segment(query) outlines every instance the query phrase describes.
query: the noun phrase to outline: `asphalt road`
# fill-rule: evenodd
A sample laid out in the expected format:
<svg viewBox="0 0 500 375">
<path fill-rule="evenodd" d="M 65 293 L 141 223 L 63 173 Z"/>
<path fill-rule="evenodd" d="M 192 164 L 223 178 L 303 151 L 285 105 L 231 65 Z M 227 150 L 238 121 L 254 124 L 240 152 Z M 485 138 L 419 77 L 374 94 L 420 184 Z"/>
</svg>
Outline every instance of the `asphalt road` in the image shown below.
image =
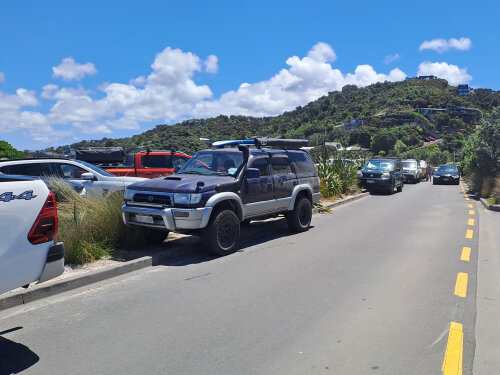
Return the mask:
<svg viewBox="0 0 500 375">
<path fill-rule="evenodd" d="M 283 221 L 250 224 L 259 229 L 258 236 L 244 238 L 239 252 L 223 258 L 210 258 L 202 255 L 167 266 L 160 265 L 119 278 L 82 291 L 76 291 L 54 297 L 23 307 L 0 312 L 0 374 L 25 370 L 26 374 L 384 374 L 441 374 L 451 322 L 463 324 L 463 374 L 471 374 L 475 344 L 474 340 L 477 258 L 478 214 L 473 225 L 468 225 L 469 209 L 476 210 L 476 202 L 466 202 L 459 186 L 434 186 L 426 182 L 415 185 L 405 185 L 403 192 L 392 196 L 374 195 L 335 209 L 332 214 L 314 215 L 312 228 L 306 233 L 290 235 Z M 458 272 L 468 274 L 467 290 L 463 298 L 454 294 Z M 460 260 L 463 246 L 471 247 L 470 261 Z M 472 239 L 465 239 L 467 229 L 474 230 Z"/>
</svg>

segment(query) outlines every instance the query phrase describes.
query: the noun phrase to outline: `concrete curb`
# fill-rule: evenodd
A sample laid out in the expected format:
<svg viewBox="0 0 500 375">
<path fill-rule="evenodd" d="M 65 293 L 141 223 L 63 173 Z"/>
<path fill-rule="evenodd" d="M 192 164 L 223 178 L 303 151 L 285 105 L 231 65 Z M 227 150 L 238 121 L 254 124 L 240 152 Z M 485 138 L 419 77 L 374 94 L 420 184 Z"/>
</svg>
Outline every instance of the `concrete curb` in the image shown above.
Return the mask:
<svg viewBox="0 0 500 375">
<path fill-rule="evenodd" d="M 44 283 L 2 298 L 0 296 L 0 311 L 25 304 L 57 294 L 75 289 L 108 279 L 161 263 L 163 259 L 181 254 L 187 255 L 195 250 L 190 245 L 185 246 L 178 246 L 158 253 L 151 256 L 146 256 L 119 264 L 111 267 L 89 272 L 53 282 Z M 331 203 L 327 207 L 331 208 L 360 199 L 370 194 L 365 192 Z M 318 213 L 317 208 L 312 213 Z"/>
<path fill-rule="evenodd" d="M 487 201 L 487 200 L 483 198 L 479 198 L 484 207 L 491 211 L 500 212 L 500 205 L 496 204 L 494 205 L 490 205 Z"/>
<path fill-rule="evenodd" d="M 362 198 L 366 196 L 368 196 L 371 194 L 368 192 L 363 192 L 365 193 L 361 193 L 345 198 L 339 200 L 329 204 L 325 207 L 332 208 L 337 207 L 346 203 L 348 203 Z M 318 209 L 314 209 L 312 213 L 319 213 Z"/>
</svg>

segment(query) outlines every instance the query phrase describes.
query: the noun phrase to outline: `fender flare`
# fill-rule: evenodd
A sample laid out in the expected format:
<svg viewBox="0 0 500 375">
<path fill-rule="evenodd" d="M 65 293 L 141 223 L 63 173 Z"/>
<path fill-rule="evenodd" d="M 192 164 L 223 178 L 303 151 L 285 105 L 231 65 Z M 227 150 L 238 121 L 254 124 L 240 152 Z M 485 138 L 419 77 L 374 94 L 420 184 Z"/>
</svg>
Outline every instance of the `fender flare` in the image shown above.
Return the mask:
<svg viewBox="0 0 500 375">
<path fill-rule="evenodd" d="M 209 207 L 213 208 L 219 203 L 229 200 L 235 205 L 236 210 L 236 214 L 241 222 L 243 219 L 243 204 L 241 200 L 240 196 L 233 192 L 222 192 L 216 194 L 209 198 L 209 199 L 205 205 L 205 207 Z M 207 224 L 209 219 L 207 218 Z M 204 220 L 205 218 L 201 219 Z"/>
<path fill-rule="evenodd" d="M 300 184 L 295 187 L 292 193 L 290 203 L 288 209 L 291 212 L 294 208 L 295 202 L 297 197 L 299 193 L 303 191 L 307 191 L 308 196 L 312 203 L 312 195 L 313 193 L 311 187 L 307 184 Z"/>
</svg>

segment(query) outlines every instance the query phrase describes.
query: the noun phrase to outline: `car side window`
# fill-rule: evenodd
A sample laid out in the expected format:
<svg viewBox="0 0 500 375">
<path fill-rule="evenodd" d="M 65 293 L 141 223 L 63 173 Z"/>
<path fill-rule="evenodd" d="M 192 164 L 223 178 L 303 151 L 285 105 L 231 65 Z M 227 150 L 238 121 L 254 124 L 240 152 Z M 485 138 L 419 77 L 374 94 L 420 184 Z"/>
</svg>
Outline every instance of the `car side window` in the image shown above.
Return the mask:
<svg viewBox="0 0 500 375">
<path fill-rule="evenodd" d="M 7 174 L 20 175 L 39 177 L 48 176 L 52 175 L 49 165 L 49 163 L 28 163 L 24 164 L 15 164 L 5 167 L 3 167 L 2 172 Z"/>
<path fill-rule="evenodd" d="M 75 165 L 62 163 L 54 163 L 54 168 L 58 169 L 59 171 L 58 175 L 62 178 L 65 179 L 81 179 L 81 175 L 84 173 L 88 173 L 88 171 L 82 168 Z"/>
<path fill-rule="evenodd" d="M 282 175 L 293 174 L 288 158 L 284 157 L 273 157 L 272 159 L 271 157 L 271 162 L 272 170 L 274 175 Z"/>
<path fill-rule="evenodd" d="M 152 155 L 149 154 L 142 156 L 142 165 L 146 168 L 173 168 L 172 166 L 172 162 L 170 156 L 171 155 Z"/>
<path fill-rule="evenodd" d="M 189 159 L 186 157 L 178 155 L 172 155 L 171 160 L 173 167 L 181 166 L 185 164 Z"/>
<path fill-rule="evenodd" d="M 269 176 L 268 159 L 269 158 L 256 158 L 251 164 L 250 168 L 255 168 L 259 169 L 260 173 L 260 176 Z"/>
</svg>

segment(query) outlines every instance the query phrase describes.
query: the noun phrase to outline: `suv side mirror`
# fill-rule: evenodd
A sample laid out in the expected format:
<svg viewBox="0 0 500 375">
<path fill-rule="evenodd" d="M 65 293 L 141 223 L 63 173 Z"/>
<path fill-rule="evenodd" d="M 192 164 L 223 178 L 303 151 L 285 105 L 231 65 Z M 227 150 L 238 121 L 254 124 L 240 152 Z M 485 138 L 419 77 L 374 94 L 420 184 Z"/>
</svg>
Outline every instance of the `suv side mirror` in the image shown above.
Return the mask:
<svg viewBox="0 0 500 375">
<path fill-rule="evenodd" d="M 260 170 L 256 168 L 248 168 L 246 171 L 246 177 L 250 179 L 253 178 L 259 178 L 260 176 Z"/>
<path fill-rule="evenodd" d="M 86 172 L 81 174 L 81 178 L 82 180 L 91 181 L 95 180 L 95 178 L 94 174 L 90 172 Z"/>
<path fill-rule="evenodd" d="M 181 168 L 181 166 L 180 165 L 176 165 L 174 168 L 174 173 L 177 173 Z"/>
</svg>

